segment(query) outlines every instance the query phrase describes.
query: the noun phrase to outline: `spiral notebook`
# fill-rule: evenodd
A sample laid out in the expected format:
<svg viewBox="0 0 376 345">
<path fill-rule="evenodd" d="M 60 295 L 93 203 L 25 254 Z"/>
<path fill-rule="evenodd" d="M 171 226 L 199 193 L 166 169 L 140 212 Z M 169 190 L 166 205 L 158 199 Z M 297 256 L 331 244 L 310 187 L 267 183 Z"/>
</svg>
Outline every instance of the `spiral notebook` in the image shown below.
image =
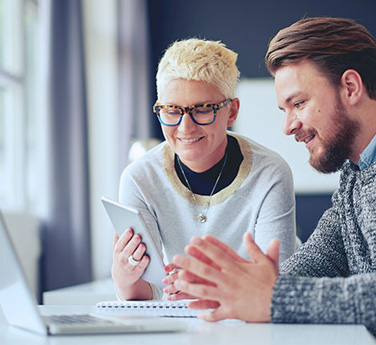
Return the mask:
<svg viewBox="0 0 376 345">
<path fill-rule="evenodd" d="M 97 310 L 99 312 L 115 312 L 134 313 L 138 314 L 165 317 L 196 317 L 198 312 L 197 310 L 189 309 L 187 306 L 188 301 L 149 300 L 147 301 L 108 301 L 100 302 L 96 304 Z"/>
</svg>

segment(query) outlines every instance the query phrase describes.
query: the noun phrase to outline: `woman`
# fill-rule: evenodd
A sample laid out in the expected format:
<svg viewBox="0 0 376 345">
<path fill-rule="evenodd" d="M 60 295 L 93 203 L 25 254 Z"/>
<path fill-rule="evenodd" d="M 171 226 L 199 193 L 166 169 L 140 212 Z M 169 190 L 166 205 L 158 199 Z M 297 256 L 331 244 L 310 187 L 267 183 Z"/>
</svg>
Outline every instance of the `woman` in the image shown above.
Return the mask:
<svg viewBox="0 0 376 345">
<path fill-rule="evenodd" d="M 223 43 L 193 38 L 176 42 L 169 47 L 160 61 L 156 78 L 157 82 L 158 101 L 153 108 L 160 121 L 165 141 L 145 154 L 142 158 L 129 165 L 122 174 L 119 193 L 120 202 L 138 208 L 152 231 L 154 238 L 164 252 L 165 262 L 170 262 L 174 254 L 181 253 L 192 235 L 210 234 L 225 242 L 246 259 L 247 254 L 242 245 L 242 236 L 245 231 L 250 232 L 264 251 L 272 238 L 279 238 L 281 246 L 280 262 L 291 256 L 295 248 L 295 209 L 292 177 L 290 169 L 280 156 L 247 138 L 228 132 L 227 128 L 232 126 L 237 118 L 240 101 L 233 96 L 240 73 L 236 66 L 237 54 L 226 48 Z M 143 299 L 160 298 L 163 292 L 140 278 L 150 259 L 144 254 L 146 249 L 140 237 L 129 228 L 119 239 L 115 234 L 114 242 L 112 274 L 119 299 Z M 164 292 L 170 294 L 170 300 L 190 297 L 178 292 L 173 283 L 176 277 L 172 270 L 174 265 L 166 265 L 166 272 L 170 274 L 163 281 L 166 285 Z"/>
</svg>

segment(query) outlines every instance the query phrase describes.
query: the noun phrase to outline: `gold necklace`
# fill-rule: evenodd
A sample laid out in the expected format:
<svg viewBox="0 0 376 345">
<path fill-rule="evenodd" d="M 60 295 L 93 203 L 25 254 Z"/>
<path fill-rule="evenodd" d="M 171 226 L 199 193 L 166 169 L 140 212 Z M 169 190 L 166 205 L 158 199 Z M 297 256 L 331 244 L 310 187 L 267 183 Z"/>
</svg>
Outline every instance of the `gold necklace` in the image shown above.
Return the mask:
<svg viewBox="0 0 376 345">
<path fill-rule="evenodd" d="M 209 200 L 208 204 L 204 207 L 204 212 L 199 214 L 197 218 L 200 223 L 204 223 L 207 221 L 207 217 L 205 214 L 210 206 L 211 200 L 211 198 L 220 179 L 225 166 L 227 161 L 227 147 L 226 149 L 224 161 L 222 167 L 213 187 L 209 196 Z M 183 169 L 181 163 L 179 156 L 177 154 L 177 159 L 179 167 L 181 171 L 187 185 L 192 195 L 192 197 L 196 205 L 198 205 L 198 204 L 197 200 Z"/>
</svg>

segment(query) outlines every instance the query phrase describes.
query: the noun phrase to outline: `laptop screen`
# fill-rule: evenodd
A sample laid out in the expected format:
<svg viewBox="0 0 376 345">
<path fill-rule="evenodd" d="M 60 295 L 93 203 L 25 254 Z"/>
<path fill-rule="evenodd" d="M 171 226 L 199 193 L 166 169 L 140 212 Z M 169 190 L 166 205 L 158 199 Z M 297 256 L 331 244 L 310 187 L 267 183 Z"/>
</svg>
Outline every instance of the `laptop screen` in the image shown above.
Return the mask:
<svg viewBox="0 0 376 345">
<path fill-rule="evenodd" d="M 28 285 L 14 246 L 5 223 L 4 218 L 0 211 L 0 303 L 3 313 L 9 324 L 32 330 L 36 332 L 46 334 L 47 330 L 37 309 L 37 303 L 36 299 Z"/>
</svg>

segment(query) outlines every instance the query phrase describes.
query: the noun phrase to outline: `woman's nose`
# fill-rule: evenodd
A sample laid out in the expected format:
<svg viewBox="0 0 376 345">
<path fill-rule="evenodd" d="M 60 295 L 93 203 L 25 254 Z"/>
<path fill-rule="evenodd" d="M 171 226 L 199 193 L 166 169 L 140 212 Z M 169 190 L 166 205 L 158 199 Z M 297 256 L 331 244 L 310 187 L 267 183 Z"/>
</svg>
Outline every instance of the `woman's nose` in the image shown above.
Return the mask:
<svg viewBox="0 0 376 345">
<path fill-rule="evenodd" d="M 187 111 L 182 117 L 182 119 L 179 125 L 179 130 L 186 131 L 190 131 L 194 129 L 197 125 L 192 119 L 189 113 Z"/>
</svg>

